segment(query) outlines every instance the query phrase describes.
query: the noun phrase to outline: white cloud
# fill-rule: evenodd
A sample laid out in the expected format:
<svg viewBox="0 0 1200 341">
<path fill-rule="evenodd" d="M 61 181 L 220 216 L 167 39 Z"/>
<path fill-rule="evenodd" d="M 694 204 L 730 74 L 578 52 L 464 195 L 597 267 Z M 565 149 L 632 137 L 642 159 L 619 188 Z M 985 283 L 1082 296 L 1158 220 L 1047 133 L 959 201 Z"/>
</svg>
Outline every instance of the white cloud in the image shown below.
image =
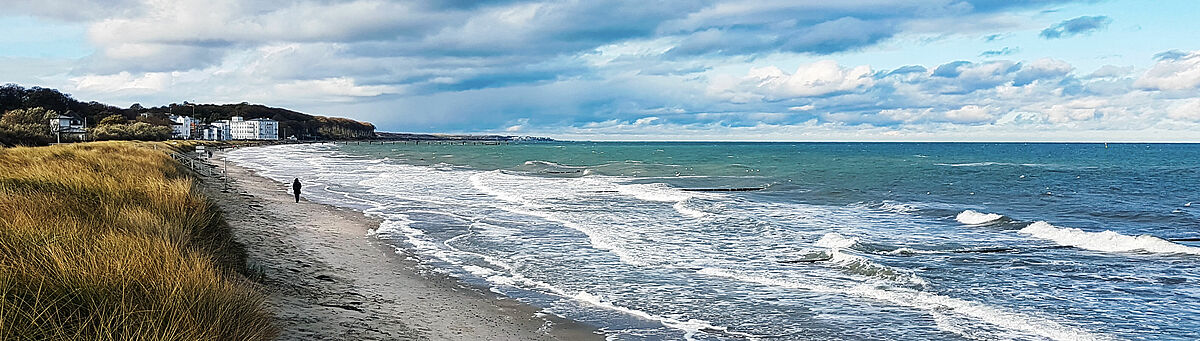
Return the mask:
<svg viewBox="0 0 1200 341">
<path fill-rule="evenodd" d="M 165 72 L 147 73 L 136 75 L 126 72 L 109 75 L 88 75 L 76 77 L 69 79 L 75 84 L 75 89 L 90 92 L 108 92 L 133 91 L 150 93 L 166 90 L 173 82 L 174 78 L 174 74 Z"/>
<path fill-rule="evenodd" d="M 1079 99 L 1061 104 L 1054 104 L 1041 112 L 1046 115 L 1047 121 L 1051 123 L 1066 123 L 1076 121 L 1083 121 L 1095 119 L 1101 107 L 1102 108 L 1108 104 L 1107 100 L 1092 98 L 1090 99 Z"/>
<path fill-rule="evenodd" d="M 873 85 L 874 81 L 871 75 L 871 68 L 865 65 L 849 68 L 842 67 L 834 60 L 823 60 L 814 63 L 802 65 L 793 73 L 789 74 L 774 66 L 753 68 L 743 77 L 736 79 L 725 77 L 715 80 L 709 87 L 710 95 L 740 101 L 747 101 L 751 99 L 771 99 L 795 97 L 813 97 L 857 90 Z"/>
<path fill-rule="evenodd" d="M 852 51 L 834 56 L 858 60 L 925 52 L 898 45 L 1019 27 L 1026 13 L 1046 7 L 1046 3 L 962 1 L 868 2 L 761 1 L 675 2 L 540 1 L 463 3 L 371 0 L 300 0 L 278 3 L 237 0 L 82 0 L 77 2 L 16 0 L 15 12 L 51 16 L 86 24 L 92 57 L 50 71 L 6 65 L 2 68 L 54 80 L 32 85 L 58 86 L 84 100 L 156 104 L 185 100 L 216 102 L 251 101 L 316 113 L 331 112 L 372 120 L 386 130 L 445 129 L 535 132 L 547 126 L 575 133 L 606 134 L 626 130 L 666 137 L 673 128 L 692 136 L 761 133 L 773 137 L 830 135 L 847 138 L 930 136 L 940 129 L 969 136 L 998 126 L 1021 125 L 1016 134 L 1031 136 L 1042 129 L 1075 129 L 1103 136 L 1107 130 L 1195 127 L 1200 86 L 1200 52 L 1165 54 L 1155 65 L 1107 66 L 1081 77 L 1073 64 L 1057 59 L 958 61 L 949 55 L 942 65 L 912 65 L 878 72 L 871 66 L 822 59 L 787 71 L 777 66 L 821 59 L 831 51 Z M 76 2 L 80 10 L 93 10 L 111 3 L 114 7 L 83 16 L 67 13 Z M 700 135 L 699 128 L 720 131 Z M 34 79 L 15 74 L 10 80 Z"/>
<path fill-rule="evenodd" d="M 357 85 L 354 79 L 346 77 L 339 77 L 311 80 L 299 80 L 274 86 L 275 95 L 293 98 L 312 98 L 325 99 L 331 101 L 348 101 L 358 97 L 371 97 L 396 93 L 400 90 L 392 86 L 374 85 Z"/>
<path fill-rule="evenodd" d="M 655 117 L 651 116 L 652 117 L 646 117 L 638 119 L 634 121 L 633 125 L 638 126 L 642 126 L 651 124 L 654 122 L 659 120 L 659 117 Z"/>
<path fill-rule="evenodd" d="M 1196 121 L 1200 121 L 1200 99 L 1190 99 L 1179 101 L 1171 106 L 1168 110 L 1168 117 L 1179 120 Z"/>
<path fill-rule="evenodd" d="M 948 111 L 945 114 L 945 119 L 952 122 L 965 123 L 976 123 L 992 121 L 996 118 L 994 115 L 988 108 L 975 105 L 966 105 L 960 108 Z"/>
<path fill-rule="evenodd" d="M 1159 61 L 1149 70 L 1144 73 L 1134 84 L 1140 88 L 1156 90 L 1179 90 L 1200 88 L 1200 51 L 1193 51 L 1179 58 L 1168 58 Z"/>
</svg>

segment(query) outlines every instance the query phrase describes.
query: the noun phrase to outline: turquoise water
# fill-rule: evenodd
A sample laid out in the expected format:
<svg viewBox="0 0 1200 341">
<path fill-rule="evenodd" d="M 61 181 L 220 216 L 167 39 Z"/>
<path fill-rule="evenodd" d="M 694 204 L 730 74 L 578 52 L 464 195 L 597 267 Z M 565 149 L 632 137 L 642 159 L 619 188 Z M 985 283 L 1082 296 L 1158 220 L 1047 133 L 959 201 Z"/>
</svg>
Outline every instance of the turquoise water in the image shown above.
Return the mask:
<svg viewBox="0 0 1200 341">
<path fill-rule="evenodd" d="M 443 271 L 558 314 L 601 327 L 614 339 L 745 339 L 1054 339 L 1200 339 L 1200 243 L 1186 241 L 1200 236 L 1200 191 L 1200 144 L 982 144 L 892 143 L 613 143 L 559 142 L 493 146 L 320 144 L 247 148 L 230 153 L 231 160 L 281 182 L 299 177 L 315 190 L 304 195 L 311 200 L 354 208 L 385 219 L 375 235 L 417 253 Z M 751 192 L 695 192 L 686 189 L 763 187 Z"/>
</svg>

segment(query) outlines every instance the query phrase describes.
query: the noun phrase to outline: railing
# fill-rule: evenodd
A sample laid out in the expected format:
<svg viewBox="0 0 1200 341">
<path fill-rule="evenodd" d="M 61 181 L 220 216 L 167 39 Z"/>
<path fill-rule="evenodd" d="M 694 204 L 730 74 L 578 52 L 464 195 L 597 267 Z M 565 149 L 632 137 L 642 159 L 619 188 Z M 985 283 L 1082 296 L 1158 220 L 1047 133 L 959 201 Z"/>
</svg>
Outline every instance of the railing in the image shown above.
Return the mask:
<svg viewBox="0 0 1200 341">
<path fill-rule="evenodd" d="M 218 165 L 213 165 L 198 157 L 179 152 L 178 152 L 168 150 L 165 152 L 182 165 L 193 171 L 198 175 L 210 177 L 224 177 L 224 172 L 216 169 Z"/>
</svg>

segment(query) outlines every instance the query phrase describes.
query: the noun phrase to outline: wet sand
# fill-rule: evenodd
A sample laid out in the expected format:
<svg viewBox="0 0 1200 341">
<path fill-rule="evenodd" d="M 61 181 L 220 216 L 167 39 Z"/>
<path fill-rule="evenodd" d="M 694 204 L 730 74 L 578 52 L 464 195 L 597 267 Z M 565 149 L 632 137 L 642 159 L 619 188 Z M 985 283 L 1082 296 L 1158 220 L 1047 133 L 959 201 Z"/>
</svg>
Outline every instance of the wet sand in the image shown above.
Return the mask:
<svg viewBox="0 0 1200 341">
<path fill-rule="evenodd" d="M 277 183 L 230 164 L 228 168 L 229 187 L 226 192 L 219 176 L 201 178 L 203 193 L 219 206 L 239 242 L 245 245 L 250 268 L 268 296 L 268 304 L 277 317 L 281 340 L 600 340 L 604 337 L 592 327 L 539 312 L 538 308 L 509 299 L 433 271 L 414 254 L 394 247 L 366 234 L 380 222 L 355 211 L 306 201 L 294 203 L 289 184 Z M 221 165 L 219 152 L 211 163 Z"/>
</svg>

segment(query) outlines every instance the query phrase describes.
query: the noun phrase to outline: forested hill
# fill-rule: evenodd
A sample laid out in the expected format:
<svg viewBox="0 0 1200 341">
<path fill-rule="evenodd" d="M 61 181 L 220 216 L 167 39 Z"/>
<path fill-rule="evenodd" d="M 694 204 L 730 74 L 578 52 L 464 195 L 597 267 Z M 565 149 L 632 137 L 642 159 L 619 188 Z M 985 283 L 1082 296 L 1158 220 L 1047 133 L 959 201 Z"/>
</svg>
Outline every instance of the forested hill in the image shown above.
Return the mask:
<svg viewBox="0 0 1200 341">
<path fill-rule="evenodd" d="M 246 119 L 267 118 L 280 121 L 280 137 L 295 136 L 301 139 L 349 139 L 374 137 L 374 126 L 370 123 L 341 118 L 310 115 L 286 109 L 246 103 L 230 104 L 184 104 L 176 103 L 155 107 L 145 107 L 140 104 L 134 104 L 128 108 L 122 108 L 94 101 L 86 102 L 74 99 L 69 95 L 54 89 L 38 87 L 25 88 L 15 84 L 0 85 L 0 115 L 16 109 L 42 108 L 62 114 L 69 112 L 74 116 L 87 118 L 89 124 L 94 124 L 106 117 L 118 114 L 130 122 L 140 122 L 165 126 L 170 124 L 166 116 L 170 114 L 192 116 L 201 122 L 207 123 L 240 115 Z"/>
</svg>

